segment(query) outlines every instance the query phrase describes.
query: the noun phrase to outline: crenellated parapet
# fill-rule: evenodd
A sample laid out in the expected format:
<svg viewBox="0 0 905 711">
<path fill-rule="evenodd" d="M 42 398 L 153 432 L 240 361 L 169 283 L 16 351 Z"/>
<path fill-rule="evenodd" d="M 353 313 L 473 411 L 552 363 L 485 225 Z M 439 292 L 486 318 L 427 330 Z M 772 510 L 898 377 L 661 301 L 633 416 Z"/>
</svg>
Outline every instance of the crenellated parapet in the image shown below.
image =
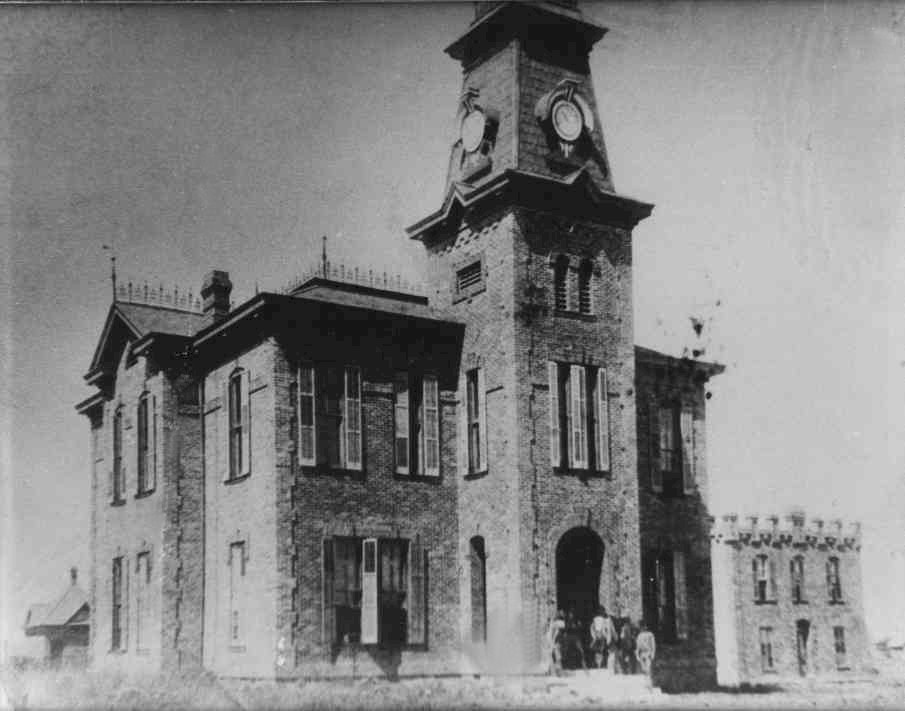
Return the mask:
<svg viewBox="0 0 905 711">
<path fill-rule="evenodd" d="M 807 518 L 803 512 L 795 511 L 786 515 L 747 516 L 742 519 L 736 514 L 727 514 L 713 520 L 710 535 L 712 541 L 740 547 L 745 546 L 758 546 L 831 549 L 842 551 L 847 550 L 861 550 L 861 522 L 846 522 L 841 519 L 826 520 L 818 517 Z"/>
</svg>

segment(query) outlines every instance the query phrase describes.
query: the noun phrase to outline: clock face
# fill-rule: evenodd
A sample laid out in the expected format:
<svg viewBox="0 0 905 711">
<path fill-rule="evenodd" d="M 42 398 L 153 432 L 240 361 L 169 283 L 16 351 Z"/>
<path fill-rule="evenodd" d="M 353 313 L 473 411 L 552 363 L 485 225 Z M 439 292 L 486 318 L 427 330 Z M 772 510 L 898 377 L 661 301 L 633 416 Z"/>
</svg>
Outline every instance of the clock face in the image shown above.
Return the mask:
<svg viewBox="0 0 905 711">
<path fill-rule="evenodd" d="M 579 108 L 573 102 L 566 100 L 559 100 L 553 107 L 551 115 L 553 125 L 559 137 L 565 141 L 572 142 L 576 140 L 581 133 L 583 126 L 583 117 Z"/>
<path fill-rule="evenodd" d="M 472 110 L 463 120 L 461 126 L 461 138 L 464 150 L 469 153 L 475 151 L 479 148 L 484 137 L 486 122 L 483 112 L 479 110 Z"/>
</svg>

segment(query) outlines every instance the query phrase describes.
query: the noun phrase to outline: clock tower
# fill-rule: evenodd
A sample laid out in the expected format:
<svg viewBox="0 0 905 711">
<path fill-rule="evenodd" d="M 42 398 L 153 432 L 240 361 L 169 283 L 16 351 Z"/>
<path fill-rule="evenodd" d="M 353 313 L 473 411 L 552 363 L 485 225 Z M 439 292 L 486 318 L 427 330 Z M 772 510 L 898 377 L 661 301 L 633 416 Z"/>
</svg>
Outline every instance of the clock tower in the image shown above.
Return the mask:
<svg viewBox="0 0 905 711">
<path fill-rule="evenodd" d="M 589 65 L 589 54 L 607 30 L 584 17 L 574 1 L 476 3 L 474 21 L 445 51 L 463 67 L 462 88 L 456 106 L 459 131 L 450 153 L 445 193 L 438 209 L 407 229 L 411 238 L 421 241 L 428 255 L 432 304 L 465 325 L 458 394 L 461 423 L 457 450 L 460 561 L 461 636 L 467 664 L 484 671 L 534 671 L 549 658 L 543 650 L 544 631 L 558 608 L 577 617 L 585 629 L 599 604 L 615 615 L 641 617 L 641 595 L 632 288 L 632 229 L 653 207 L 615 192 Z"/>
</svg>

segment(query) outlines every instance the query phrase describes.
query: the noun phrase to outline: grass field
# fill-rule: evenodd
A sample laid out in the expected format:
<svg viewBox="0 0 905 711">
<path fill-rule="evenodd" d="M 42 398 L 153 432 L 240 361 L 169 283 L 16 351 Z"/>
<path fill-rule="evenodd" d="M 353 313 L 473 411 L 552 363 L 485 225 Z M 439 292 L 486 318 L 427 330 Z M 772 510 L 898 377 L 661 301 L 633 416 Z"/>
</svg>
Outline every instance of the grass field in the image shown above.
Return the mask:
<svg viewBox="0 0 905 711">
<path fill-rule="evenodd" d="M 570 708 L 797 708 L 905 708 L 905 679 L 879 678 L 873 682 L 824 683 L 801 689 L 755 693 L 717 691 L 694 694 L 642 694 L 627 698 L 615 698 L 604 693 L 596 694 L 585 685 L 541 677 L 503 678 L 412 679 L 393 682 L 376 679 L 328 682 L 258 682 L 217 680 L 209 676 L 134 677 L 97 673 L 33 670 L 19 673 L 8 669 L 0 672 L 0 678 L 12 709 L 360 709 L 439 709 Z"/>
</svg>

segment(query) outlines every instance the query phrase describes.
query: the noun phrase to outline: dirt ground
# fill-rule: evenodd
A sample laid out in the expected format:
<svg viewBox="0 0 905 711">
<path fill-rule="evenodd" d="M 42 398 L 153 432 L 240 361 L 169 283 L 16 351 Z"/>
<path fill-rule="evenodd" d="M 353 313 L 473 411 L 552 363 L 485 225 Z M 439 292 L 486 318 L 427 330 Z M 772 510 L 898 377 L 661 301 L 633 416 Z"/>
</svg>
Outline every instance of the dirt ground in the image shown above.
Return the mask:
<svg viewBox="0 0 905 711">
<path fill-rule="evenodd" d="M 0 709 L 253 709 L 482 709 L 541 708 L 721 708 L 878 708 L 905 709 L 905 678 L 879 677 L 872 682 L 824 683 L 796 690 L 753 692 L 718 691 L 692 694 L 667 694 L 642 690 L 627 698 L 596 691 L 593 685 L 540 677 L 514 678 L 480 678 L 416 679 L 393 682 L 375 679 L 335 682 L 258 682 L 217 680 L 208 676 L 132 677 L 93 673 L 39 671 L 18 672 L 0 669 L 0 679 L 7 698 L 6 707 L 0 692 Z"/>
</svg>

